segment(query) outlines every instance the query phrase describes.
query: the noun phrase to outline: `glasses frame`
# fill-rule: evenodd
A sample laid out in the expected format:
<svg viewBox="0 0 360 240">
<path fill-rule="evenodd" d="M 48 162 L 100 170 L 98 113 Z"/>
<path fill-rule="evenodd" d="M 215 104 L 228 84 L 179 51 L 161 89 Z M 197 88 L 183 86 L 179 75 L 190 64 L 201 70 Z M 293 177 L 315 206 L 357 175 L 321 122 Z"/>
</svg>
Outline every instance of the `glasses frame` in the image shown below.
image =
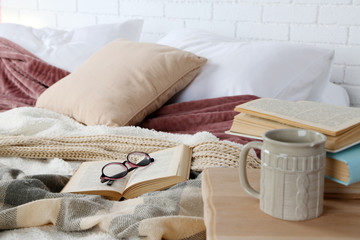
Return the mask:
<svg viewBox="0 0 360 240">
<path fill-rule="evenodd" d="M 126 160 L 123 162 L 111 162 L 104 165 L 101 170 L 102 175 L 101 173 L 100 179 L 101 183 L 103 183 L 107 182 L 107 185 L 112 185 L 115 180 L 118 180 L 125 177 L 130 172 L 140 167 L 145 167 L 149 165 L 153 162 L 154 162 L 154 159 L 147 153 L 139 151 L 133 151 L 135 152 L 130 152 L 127 156 L 127 160 Z M 121 173 L 117 174 L 116 174 L 112 176 L 108 176 L 104 174 L 104 169 L 110 165 L 121 165 L 125 168 L 123 169 L 127 172 L 125 174 L 120 176 L 121 177 L 115 177 Z M 133 154 L 143 154 L 149 161 L 149 163 L 144 165 L 139 165 L 134 163 L 129 160 L 129 157 Z M 125 164 L 127 163 L 130 167 L 130 168 Z"/>
</svg>

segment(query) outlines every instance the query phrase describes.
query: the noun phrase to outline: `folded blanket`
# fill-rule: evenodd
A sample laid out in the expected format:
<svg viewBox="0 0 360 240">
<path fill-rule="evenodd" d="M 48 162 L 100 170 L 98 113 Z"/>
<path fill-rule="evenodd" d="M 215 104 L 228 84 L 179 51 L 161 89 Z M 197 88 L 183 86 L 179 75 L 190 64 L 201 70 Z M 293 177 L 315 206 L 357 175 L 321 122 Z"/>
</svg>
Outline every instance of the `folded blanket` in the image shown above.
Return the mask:
<svg viewBox="0 0 360 240">
<path fill-rule="evenodd" d="M 0 38 L 0 111 L 8 110 L 15 107 L 28 106 L 34 106 L 39 95 L 47 88 L 70 73 L 67 71 L 57 68 L 46 63 L 18 45 L 4 38 Z"/>
</svg>

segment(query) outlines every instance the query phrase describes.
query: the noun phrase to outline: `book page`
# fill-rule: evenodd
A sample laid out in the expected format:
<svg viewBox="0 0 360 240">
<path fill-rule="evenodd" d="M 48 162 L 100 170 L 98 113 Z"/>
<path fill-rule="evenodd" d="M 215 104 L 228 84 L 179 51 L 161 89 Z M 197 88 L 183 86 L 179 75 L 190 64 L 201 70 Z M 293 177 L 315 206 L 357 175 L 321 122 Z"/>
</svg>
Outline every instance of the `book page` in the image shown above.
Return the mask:
<svg viewBox="0 0 360 240">
<path fill-rule="evenodd" d="M 268 116 L 271 115 L 279 118 L 301 123 L 332 132 L 337 132 L 343 130 L 360 123 L 360 108 L 345 107 L 329 105 L 327 104 L 307 101 L 293 102 L 276 99 L 262 98 L 242 104 L 237 106 L 235 110 L 251 114 L 256 115 L 256 112 L 263 113 L 258 115 L 265 117 L 264 114 Z M 277 118 L 272 120 L 278 120 Z"/>
<path fill-rule="evenodd" d="M 291 126 L 286 124 L 271 120 L 254 116 L 245 113 L 241 113 L 237 115 L 236 115 L 234 119 L 234 121 L 236 121 L 240 123 L 244 123 L 245 122 L 249 125 L 253 125 L 258 127 L 260 126 L 269 130 L 271 129 L 284 128 L 289 128 L 293 126 Z"/>
<path fill-rule="evenodd" d="M 179 176 L 178 170 L 181 165 L 189 165 L 191 156 L 184 156 L 183 153 L 185 150 L 189 151 L 188 147 L 184 145 L 180 145 L 174 148 L 170 148 L 150 154 L 151 157 L 154 158 L 154 162 L 147 166 L 138 168 L 134 170 L 132 175 L 127 184 L 129 186 L 142 182 L 154 179 L 167 177 L 172 176 Z"/>
<path fill-rule="evenodd" d="M 131 176 L 131 172 L 125 177 L 121 179 L 114 181 L 110 187 L 105 183 L 101 183 L 100 178 L 101 174 L 101 170 L 104 165 L 110 162 L 116 162 L 114 161 L 88 161 L 90 162 L 85 162 L 80 165 L 78 169 L 64 188 L 61 192 L 80 192 L 78 193 L 89 191 L 93 192 L 96 191 L 116 191 L 122 193 L 128 180 Z"/>
</svg>

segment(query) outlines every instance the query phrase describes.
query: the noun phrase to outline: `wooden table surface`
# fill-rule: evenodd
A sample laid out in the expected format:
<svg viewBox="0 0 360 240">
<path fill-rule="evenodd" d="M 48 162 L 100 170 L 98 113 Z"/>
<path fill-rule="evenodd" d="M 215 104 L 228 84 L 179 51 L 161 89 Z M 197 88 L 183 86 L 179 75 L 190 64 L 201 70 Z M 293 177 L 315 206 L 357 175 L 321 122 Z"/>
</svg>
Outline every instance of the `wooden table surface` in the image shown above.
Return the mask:
<svg viewBox="0 0 360 240">
<path fill-rule="evenodd" d="M 207 230 L 207 239 L 296 239 L 356 239 L 360 239 L 360 200 L 328 199 L 324 199 L 324 213 L 318 218 L 305 221 L 291 221 L 281 220 L 270 216 L 261 211 L 259 207 L 259 200 L 248 195 L 242 188 L 239 181 L 238 169 L 232 168 L 210 168 L 203 171 L 202 191 L 204 202 L 204 217 Z M 249 169 L 247 171 L 250 184 L 256 189 L 259 190 L 260 174 L 259 170 Z"/>
</svg>

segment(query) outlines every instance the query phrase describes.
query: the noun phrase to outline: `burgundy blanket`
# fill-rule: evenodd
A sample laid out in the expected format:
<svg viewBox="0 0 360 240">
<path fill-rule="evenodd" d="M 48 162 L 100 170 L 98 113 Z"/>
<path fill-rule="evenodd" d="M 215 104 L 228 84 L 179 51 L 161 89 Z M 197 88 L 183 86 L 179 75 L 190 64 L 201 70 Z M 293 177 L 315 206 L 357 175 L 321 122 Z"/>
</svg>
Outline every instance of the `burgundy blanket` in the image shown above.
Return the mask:
<svg viewBox="0 0 360 240">
<path fill-rule="evenodd" d="M 235 106 L 258 98 L 257 96 L 249 95 L 240 95 L 238 96 L 234 96 L 209 99 L 187 102 L 166 105 L 147 117 L 140 125 L 142 127 L 167 132 L 193 134 L 200 131 L 207 131 L 212 133 L 222 140 L 228 140 L 243 144 L 244 144 L 254 139 L 225 134 L 225 131 L 229 130 L 235 115 L 239 113 L 234 111 Z"/>
<path fill-rule="evenodd" d="M 57 68 L 46 63 L 18 45 L 4 38 L 0 38 L 0 111 L 5 111 L 16 107 L 29 106 L 34 106 L 38 97 L 44 90 L 69 73 L 67 71 Z"/>
</svg>

